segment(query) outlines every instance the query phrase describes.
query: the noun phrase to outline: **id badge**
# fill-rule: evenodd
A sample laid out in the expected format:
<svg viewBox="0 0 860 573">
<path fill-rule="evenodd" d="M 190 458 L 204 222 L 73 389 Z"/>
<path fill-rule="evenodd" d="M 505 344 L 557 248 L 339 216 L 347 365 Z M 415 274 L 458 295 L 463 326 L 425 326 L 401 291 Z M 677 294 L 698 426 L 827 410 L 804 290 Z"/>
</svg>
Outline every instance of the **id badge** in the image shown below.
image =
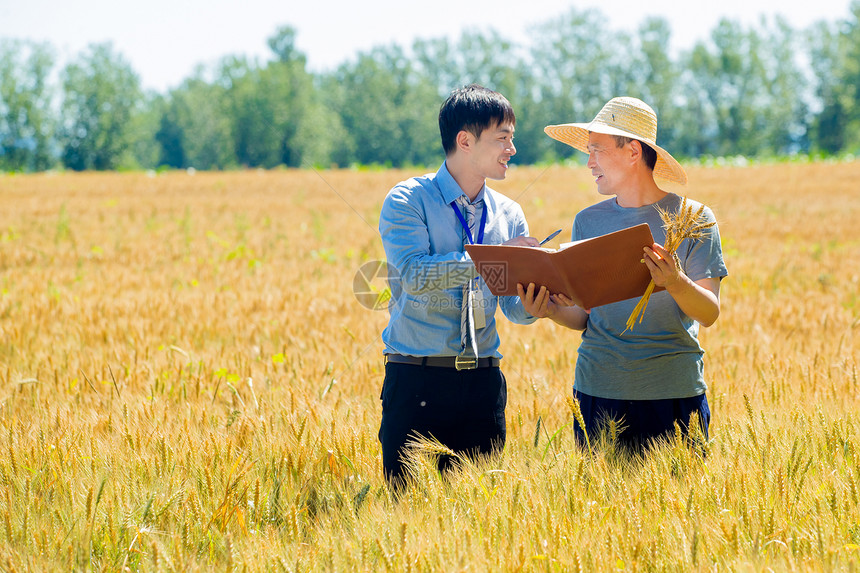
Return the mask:
<svg viewBox="0 0 860 573">
<path fill-rule="evenodd" d="M 473 281 L 472 287 L 473 299 L 473 305 L 472 307 L 474 324 L 476 330 L 486 327 L 486 316 L 483 290 L 478 282 L 479 281 Z"/>
</svg>

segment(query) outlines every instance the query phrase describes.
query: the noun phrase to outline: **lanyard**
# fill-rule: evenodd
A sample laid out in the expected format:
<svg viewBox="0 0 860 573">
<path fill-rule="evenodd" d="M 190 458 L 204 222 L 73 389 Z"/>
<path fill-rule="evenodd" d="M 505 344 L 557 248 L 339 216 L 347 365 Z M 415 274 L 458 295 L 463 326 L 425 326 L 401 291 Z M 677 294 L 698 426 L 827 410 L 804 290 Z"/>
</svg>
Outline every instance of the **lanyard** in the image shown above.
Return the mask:
<svg viewBox="0 0 860 573">
<path fill-rule="evenodd" d="M 470 229 L 463 215 L 457 207 L 456 205 L 456 201 L 449 204 L 455 213 L 465 231 L 470 244 L 477 244 L 481 244 L 483 240 L 485 227 L 487 216 L 487 208 L 486 201 L 483 207 L 477 240 L 477 243 L 473 239 Z"/>
</svg>

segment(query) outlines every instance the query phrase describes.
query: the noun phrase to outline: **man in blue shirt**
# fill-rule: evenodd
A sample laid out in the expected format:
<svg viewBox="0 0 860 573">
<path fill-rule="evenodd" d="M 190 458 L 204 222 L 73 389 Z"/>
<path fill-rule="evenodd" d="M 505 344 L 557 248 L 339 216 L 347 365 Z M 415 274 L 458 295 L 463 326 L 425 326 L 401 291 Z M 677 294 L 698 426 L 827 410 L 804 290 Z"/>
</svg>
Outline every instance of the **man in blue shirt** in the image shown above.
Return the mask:
<svg viewBox="0 0 860 573">
<path fill-rule="evenodd" d="M 472 243 L 538 246 L 537 240 L 528 236 L 528 227 L 520 205 L 486 186 L 486 179 L 503 180 L 516 149 L 513 142 L 516 118 L 509 102 L 500 94 L 474 84 L 454 91 L 439 110 L 439 124 L 446 160 L 435 174 L 412 178 L 391 188 L 382 206 L 379 225 L 388 263 L 400 276 L 400 292 L 394 292 L 388 327 L 383 331 L 385 374 L 382 392 L 382 418 L 379 434 L 386 480 L 396 489 L 404 485 L 405 471 L 403 456 L 409 442 L 419 437 L 435 439 L 460 455 L 489 454 L 505 445 L 506 380 L 499 367 L 501 356 L 494 317 L 497 304 L 511 321 L 527 325 L 537 320 L 526 312 L 519 297 L 494 297 L 480 278 L 463 245 Z M 442 470 L 452 461 L 443 455 L 439 462 Z"/>
<path fill-rule="evenodd" d="M 580 309 L 562 295 L 549 296 L 544 289 L 525 299 L 526 307 L 536 316 L 547 317 L 568 328 L 584 331 L 578 352 L 573 392 L 579 402 L 588 434 L 593 437 L 603 430 L 609 417 L 616 420 L 621 431 L 616 440 L 640 454 L 655 440 L 673 435 L 675 422 L 686 432 L 693 412 L 707 440 L 710 412 L 707 400 L 702 348 L 698 341 L 699 326 L 712 326 L 720 314 L 720 282 L 727 274 L 721 250 L 719 233 L 713 213 L 705 206 L 702 215 L 703 223 L 713 223 L 699 240 L 684 239 L 673 255 L 664 248 L 666 235 L 659 212 L 677 213 L 683 199 L 658 187 L 655 177 L 685 185 L 687 178 L 682 166 L 666 151 L 656 144 L 657 116 L 649 106 L 637 98 L 621 97 L 610 100 L 591 123 L 554 125 L 544 128 L 549 136 L 585 152 L 600 195 L 611 197 L 583 210 L 575 218 L 571 240 L 577 241 L 616 231 L 645 222 L 649 225 L 656 244 L 644 249 L 643 259 L 655 284 L 666 289 L 652 295 L 642 320 L 626 331 L 627 320 L 639 300 L 635 298 L 590 309 Z M 687 199 L 695 214 L 702 204 Z M 577 436 L 583 441 L 582 429 L 577 426 Z"/>
</svg>

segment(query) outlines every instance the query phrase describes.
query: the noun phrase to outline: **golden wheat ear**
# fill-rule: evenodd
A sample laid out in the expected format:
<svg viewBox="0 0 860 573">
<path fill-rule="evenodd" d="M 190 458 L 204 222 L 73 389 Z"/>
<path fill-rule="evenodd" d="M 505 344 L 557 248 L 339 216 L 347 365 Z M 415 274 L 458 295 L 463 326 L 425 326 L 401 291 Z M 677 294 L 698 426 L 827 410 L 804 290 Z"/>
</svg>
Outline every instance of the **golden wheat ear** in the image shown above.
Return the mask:
<svg viewBox="0 0 860 573">
<path fill-rule="evenodd" d="M 698 240 L 705 237 L 704 230 L 716 225 L 715 221 L 709 222 L 703 219 L 705 204 L 701 205 L 694 214 L 692 205 L 688 205 L 686 196 L 684 196 L 678 211 L 673 213 L 663 209 L 659 206 L 655 207 L 660 215 L 666 235 L 664 248 L 672 254 L 676 265 L 680 265 L 676 252 L 685 239 Z M 650 298 L 655 288 L 655 284 L 652 279 L 639 302 L 633 310 L 626 323 L 626 327 L 622 334 L 632 329 L 637 322 L 641 323 Z"/>
</svg>

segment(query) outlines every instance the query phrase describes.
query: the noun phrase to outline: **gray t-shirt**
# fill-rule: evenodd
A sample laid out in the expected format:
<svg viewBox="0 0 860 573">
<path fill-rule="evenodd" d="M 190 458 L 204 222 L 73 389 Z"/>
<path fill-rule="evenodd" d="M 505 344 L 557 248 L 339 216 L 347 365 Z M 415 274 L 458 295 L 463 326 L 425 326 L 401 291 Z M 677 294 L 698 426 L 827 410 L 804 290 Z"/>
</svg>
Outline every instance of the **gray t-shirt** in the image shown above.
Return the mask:
<svg viewBox="0 0 860 573">
<path fill-rule="evenodd" d="M 640 299 L 636 298 L 594 308 L 590 313 L 578 352 L 574 388 L 583 393 L 602 398 L 632 400 L 652 400 L 698 396 L 706 391 L 703 363 L 703 351 L 697 339 L 699 324 L 682 312 L 671 296 L 665 290 L 652 294 L 642 321 L 622 335 L 628 318 Z M 655 242 L 665 244 L 665 232 L 657 207 L 669 212 L 677 212 L 683 199 L 671 193 L 655 204 L 636 208 L 622 208 L 614 197 L 585 209 L 576 216 L 572 235 L 573 241 L 589 238 L 648 222 Z M 706 230 L 706 237 L 698 241 L 684 240 L 677 251 L 683 271 L 693 281 L 711 277 L 726 277 L 727 271 L 723 259 L 718 228 L 714 226 Z M 706 207 L 702 215 L 709 221 L 715 221 L 712 211 Z M 688 199 L 687 203 L 696 211 L 702 204 Z"/>
</svg>

